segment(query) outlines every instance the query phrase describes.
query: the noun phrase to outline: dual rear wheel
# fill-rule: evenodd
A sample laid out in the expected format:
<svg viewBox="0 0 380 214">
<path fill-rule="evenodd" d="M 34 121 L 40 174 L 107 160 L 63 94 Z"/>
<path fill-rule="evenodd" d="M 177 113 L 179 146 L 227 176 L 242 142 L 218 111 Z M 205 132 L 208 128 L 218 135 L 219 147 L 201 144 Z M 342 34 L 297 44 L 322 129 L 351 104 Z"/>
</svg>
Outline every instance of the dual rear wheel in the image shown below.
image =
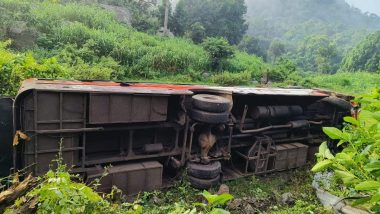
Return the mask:
<svg viewBox="0 0 380 214">
<path fill-rule="evenodd" d="M 219 161 L 215 161 L 208 164 L 194 163 L 188 163 L 187 169 L 187 173 L 190 183 L 194 188 L 201 189 L 209 189 L 210 187 L 218 185 L 220 181 L 221 169 L 221 164 Z"/>
</svg>

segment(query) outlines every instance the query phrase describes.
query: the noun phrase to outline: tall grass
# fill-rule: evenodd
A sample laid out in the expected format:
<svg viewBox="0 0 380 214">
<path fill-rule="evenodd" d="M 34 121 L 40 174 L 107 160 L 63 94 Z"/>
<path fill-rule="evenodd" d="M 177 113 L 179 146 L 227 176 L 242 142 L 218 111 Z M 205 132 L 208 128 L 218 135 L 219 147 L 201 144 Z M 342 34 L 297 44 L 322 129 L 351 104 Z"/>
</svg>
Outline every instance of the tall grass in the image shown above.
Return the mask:
<svg viewBox="0 0 380 214">
<path fill-rule="evenodd" d="M 350 73 L 346 72 L 340 72 L 333 75 L 311 75 L 304 80 L 303 81 L 303 86 L 324 88 L 336 91 L 350 94 L 355 95 L 359 94 L 368 93 L 372 88 L 380 86 L 380 74 L 375 73 L 361 72 Z"/>
</svg>

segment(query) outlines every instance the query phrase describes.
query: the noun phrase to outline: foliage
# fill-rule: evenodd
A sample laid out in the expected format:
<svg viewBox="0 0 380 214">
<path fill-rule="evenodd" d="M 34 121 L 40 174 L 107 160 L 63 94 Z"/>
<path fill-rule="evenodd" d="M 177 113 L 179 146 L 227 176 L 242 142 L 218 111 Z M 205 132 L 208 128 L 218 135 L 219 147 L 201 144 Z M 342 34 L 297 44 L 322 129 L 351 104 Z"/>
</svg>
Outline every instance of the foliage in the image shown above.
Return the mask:
<svg viewBox="0 0 380 214">
<path fill-rule="evenodd" d="M 101 213 L 124 214 L 142 214 L 142 207 L 137 202 L 131 203 L 133 204 L 127 203 L 118 204 L 109 202 L 107 199 L 111 199 L 114 195 L 114 190 L 104 198 L 84 183 L 72 181 L 75 180 L 80 180 L 79 176 L 70 174 L 63 162 L 62 152 L 60 151 L 56 161 L 57 165 L 56 170 L 50 170 L 44 175 L 38 178 L 39 182 L 38 186 L 31 190 L 24 196 L 16 200 L 14 206 L 6 211 L 6 213 L 12 213 L 20 207 L 36 198 L 36 204 L 32 205 L 37 207 L 37 213 L 41 214 L 48 213 Z M 60 145 L 60 150 L 62 150 L 62 142 Z"/>
<path fill-rule="evenodd" d="M 366 71 L 373 72 L 380 71 L 380 31 L 376 31 L 378 32 L 373 33 L 368 36 L 362 41 L 346 55 L 342 62 L 340 70 L 345 71 L 351 72 L 360 71 Z"/>
<path fill-rule="evenodd" d="M 280 58 L 280 59 L 276 61 L 274 65 L 269 69 L 268 76 L 269 80 L 276 82 L 282 82 L 288 79 L 292 75 L 296 72 L 297 68 L 296 64 L 292 61 L 288 59 L 284 58 Z"/>
<path fill-rule="evenodd" d="M 119 70 L 119 65 L 112 58 L 106 57 L 100 57 L 93 60 L 94 64 L 89 64 L 80 57 L 81 56 L 85 59 L 86 54 L 91 54 L 89 47 L 77 48 L 74 46 L 66 46 L 64 50 L 58 56 L 49 58 L 44 58 L 37 60 L 31 53 L 19 54 L 10 51 L 5 47 L 10 44 L 10 40 L 6 42 L 0 43 L 0 86 L 0 94 L 11 96 L 15 95 L 22 81 L 29 78 L 72 79 L 90 79 L 94 80 L 99 79 L 114 79 L 118 77 L 117 71 Z M 61 63 L 56 59 L 59 58 L 66 63 Z"/>
<path fill-rule="evenodd" d="M 18 89 L 22 80 L 32 77 L 51 78 L 57 78 L 65 76 L 63 67 L 59 64 L 55 58 L 46 59 L 40 62 L 39 62 L 33 57 L 31 53 L 21 54 L 17 54 L 12 52 L 5 49 L 11 42 L 9 40 L 0 44 L 0 94 L 7 95 L 13 95 Z"/>
<path fill-rule="evenodd" d="M 270 42 L 278 39 L 284 42 L 287 50 L 294 60 L 300 62 L 306 59 L 295 60 L 303 54 L 299 52 L 299 48 L 304 39 L 310 37 L 318 35 L 326 36 L 331 43 L 336 44 L 336 55 L 342 56 L 370 33 L 380 28 L 380 18 L 376 15 L 367 13 L 363 13 L 358 9 L 353 7 L 343 0 L 294 0 L 290 1 L 276 0 L 251 0 L 246 1 L 247 7 L 247 20 L 249 27 L 247 35 L 257 38 L 264 38 Z M 340 59 L 334 60 L 334 58 L 326 59 L 328 56 L 321 62 L 328 67 L 320 67 L 320 71 L 327 73 L 336 70 L 341 63 Z M 316 71 L 316 69 L 312 69 L 306 64 L 299 63 L 300 67 L 308 71 Z M 309 59 L 316 59 L 316 56 L 310 56 Z M 318 53 L 309 52 L 314 55 Z M 263 47 L 265 42 L 261 42 Z"/>
<path fill-rule="evenodd" d="M 203 25 L 199 22 L 196 22 L 190 26 L 190 30 L 186 32 L 188 38 L 189 37 L 193 42 L 198 44 L 202 42 L 206 35 L 206 30 Z"/>
<path fill-rule="evenodd" d="M 337 49 L 336 45 L 326 36 L 320 35 L 314 35 L 316 36 L 311 36 L 305 39 L 301 44 L 298 49 L 297 54 L 297 63 L 307 71 L 312 71 L 320 73 L 335 73 L 338 69 L 337 65 L 339 64 L 340 60 Z"/>
<path fill-rule="evenodd" d="M 339 92 L 346 93 L 354 95 L 358 95 L 370 91 L 373 87 L 377 87 L 380 83 L 380 76 L 377 74 L 373 74 L 366 72 L 358 72 L 354 73 L 344 72 L 339 72 L 332 75 L 319 74 L 309 73 L 301 73 L 302 77 L 301 79 L 296 79 L 296 83 L 302 86 L 306 87 L 311 88 L 315 87 L 328 89 L 333 90 Z"/>
<path fill-rule="evenodd" d="M 223 68 L 221 66 L 222 61 L 232 57 L 234 53 L 234 49 L 233 48 L 228 42 L 228 41 L 222 38 L 217 38 L 209 37 L 204 40 L 202 44 L 203 48 L 207 51 L 211 60 L 211 68 L 218 71 Z"/>
<path fill-rule="evenodd" d="M 344 128 L 340 130 L 334 127 L 326 127 L 322 130 L 335 142 L 338 147 L 343 145 L 345 147 L 334 156 L 330 151 L 326 143 L 322 144 L 317 155 L 318 163 L 313 167 L 312 171 L 317 172 L 324 171 L 330 169 L 334 171 L 335 177 L 339 179 L 349 196 L 355 196 L 361 199 L 353 201 L 355 205 L 364 204 L 375 212 L 380 212 L 380 199 L 379 195 L 380 187 L 380 136 L 380 131 L 379 127 L 380 121 L 380 95 L 379 97 L 380 90 L 375 89 L 373 94 L 361 96 L 357 101 L 363 106 L 358 118 L 348 117 L 344 117 L 345 124 Z"/>
<path fill-rule="evenodd" d="M 224 37 L 232 44 L 238 44 L 245 33 L 247 26 L 243 17 L 246 12 L 246 7 L 243 0 L 180 0 L 177 4 L 174 16 L 175 21 L 173 27 L 175 34 L 181 36 L 193 28 L 192 25 L 197 22 L 205 28 L 205 37 Z"/>
<path fill-rule="evenodd" d="M 227 71 L 211 76 L 211 82 L 215 83 L 219 85 L 226 86 L 244 85 L 248 85 L 252 79 L 251 73 L 247 71 L 243 72 L 236 73 L 226 72 Z"/>
<path fill-rule="evenodd" d="M 27 27 L 37 32 L 36 45 L 30 52 L 29 56 L 33 58 L 37 65 L 46 64 L 45 69 L 50 72 L 38 72 L 34 70 L 25 75 L 25 69 L 18 72 L 17 79 L 4 78 L 3 82 L 9 80 L 9 84 L 5 84 L 0 93 L 11 95 L 15 94 L 21 81 L 30 77 L 77 79 L 100 79 L 125 81 L 132 80 L 150 80 L 177 81 L 189 83 L 199 81 L 208 82 L 201 74 L 215 66 L 217 70 L 225 70 L 236 73 L 248 70 L 255 76 L 259 76 L 262 68 L 266 66 L 264 62 L 256 57 L 234 50 L 224 39 L 215 39 L 207 46 L 209 51 L 217 51 L 209 53 L 202 46 L 194 45 L 191 41 L 181 38 L 163 38 L 138 32 L 131 28 L 117 21 L 114 14 L 106 11 L 97 4 L 84 4 L 79 1 L 63 1 L 64 5 L 50 1 L 0 0 L 0 7 L 12 13 L 5 13 L 1 24 L 7 29 L 15 22 L 26 22 Z M 130 5 L 129 0 L 125 0 L 118 2 L 111 0 L 99 0 L 99 2 L 120 5 Z M 11 70 L 25 63 L 21 60 L 12 61 L 7 67 L 1 68 Z M 13 51 L 5 50 L 20 59 L 29 54 L 12 52 Z M 20 38 L 13 38 L 12 43 L 22 43 Z M 202 31 L 200 35 L 194 34 L 193 36 L 201 38 Z M 1 75 L 6 76 L 8 71 Z M 9 34 L 4 37 L 9 38 Z M 198 27 L 194 25 L 194 29 Z"/>
<path fill-rule="evenodd" d="M 270 45 L 268 51 L 268 55 L 272 60 L 272 61 L 276 62 L 277 59 L 286 53 L 285 45 L 279 40 L 273 40 Z"/>
<path fill-rule="evenodd" d="M 254 205 L 263 206 L 258 208 L 254 206 L 255 213 L 290 213 L 288 214 L 297 213 L 330 213 L 329 211 L 324 209 L 317 199 L 311 184 L 313 178 L 309 166 L 304 168 L 280 173 L 270 174 L 267 176 L 254 176 L 230 181 L 226 183 L 230 188 L 230 192 L 234 193 L 235 198 L 254 198 L 254 201 L 258 201 Z M 283 205 L 281 201 L 283 193 L 291 193 L 296 201 L 294 205 Z M 242 209 L 231 211 L 233 213 L 246 213 L 246 211 Z"/>
<path fill-rule="evenodd" d="M 270 41 L 264 38 L 255 37 L 249 36 L 245 36 L 239 44 L 238 47 L 238 49 L 246 52 L 250 54 L 253 54 L 257 56 L 262 58 L 263 60 L 267 60 L 267 52 L 271 43 Z"/>
</svg>

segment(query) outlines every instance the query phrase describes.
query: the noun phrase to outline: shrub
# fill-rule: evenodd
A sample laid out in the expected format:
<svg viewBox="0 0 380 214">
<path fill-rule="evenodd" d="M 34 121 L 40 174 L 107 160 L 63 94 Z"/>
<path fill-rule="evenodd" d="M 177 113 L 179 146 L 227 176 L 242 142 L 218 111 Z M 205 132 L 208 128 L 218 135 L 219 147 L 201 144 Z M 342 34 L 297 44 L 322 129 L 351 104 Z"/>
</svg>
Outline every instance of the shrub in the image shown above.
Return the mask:
<svg viewBox="0 0 380 214">
<path fill-rule="evenodd" d="M 338 73 L 330 75 L 307 73 L 301 83 L 304 87 L 314 87 L 325 88 L 345 93 L 349 93 L 355 95 L 365 93 L 371 90 L 371 88 L 376 87 L 380 84 L 380 77 L 378 74 L 365 72 L 357 72 L 353 73 L 345 72 L 338 72 Z"/>
<path fill-rule="evenodd" d="M 295 73 L 297 68 L 295 63 L 285 58 L 280 58 L 282 59 L 277 60 L 273 66 L 269 69 L 268 76 L 269 80 L 276 82 L 282 82 L 289 78 L 293 73 Z"/>
<path fill-rule="evenodd" d="M 28 78 L 34 77 L 45 78 L 62 78 L 67 77 L 64 67 L 59 64 L 55 58 L 51 58 L 38 61 L 33 57 L 31 53 L 21 54 L 17 54 L 5 49 L 6 46 L 10 44 L 10 40 L 9 42 L 0 43 L 0 94 L 9 96 L 14 95 L 17 91 L 22 81 Z"/>
<path fill-rule="evenodd" d="M 245 85 L 249 84 L 251 82 L 252 78 L 252 77 L 251 73 L 247 71 L 238 73 L 232 73 L 226 71 L 219 74 L 214 74 L 216 75 L 211 76 L 211 82 L 225 86 Z"/>
<path fill-rule="evenodd" d="M 211 68 L 214 70 L 218 71 L 223 68 L 221 66 L 222 61 L 232 57 L 234 55 L 234 51 L 233 47 L 229 44 L 227 40 L 223 38 L 217 38 L 209 37 L 204 40 L 202 44 L 203 48 L 208 52 L 211 62 Z"/>
<path fill-rule="evenodd" d="M 236 72 L 240 72 L 249 71 L 254 79 L 260 79 L 264 71 L 268 69 L 268 65 L 264 63 L 262 59 L 244 52 L 236 52 L 233 58 L 230 58 L 225 61 L 226 62 L 222 64 L 223 69 L 227 71 Z"/>
<path fill-rule="evenodd" d="M 36 208 L 36 213 L 42 214 L 53 213 L 83 213 L 87 214 L 94 213 L 129 214 L 142 214 L 142 207 L 136 201 L 133 204 L 127 203 L 118 204 L 109 202 L 108 199 L 112 199 L 115 192 L 120 192 L 120 190 L 115 189 L 109 194 L 104 197 L 101 196 L 90 187 L 79 181 L 82 179 L 77 175 L 73 175 L 69 173 L 67 168 L 63 163 L 62 152 L 59 152 L 57 159 L 53 161 L 57 163 L 57 170 L 50 170 L 44 175 L 38 178 L 39 184 L 25 195 L 16 200 L 15 205 L 6 210 L 5 213 L 19 213 L 18 209 L 23 210 L 22 207 L 29 206 L 30 209 Z"/>
<path fill-rule="evenodd" d="M 334 176 L 340 181 L 341 187 L 336 187 L 342 192 L 344 196 L 360 198 L 354 201 L 354 205 L 363 205 L 370 208 L 373 212 L 380 212 L 380 157 L 379 150 L 380 152 L 379 135 L 380 131 L 379 127 L 380 121 L 380 90 L 376 89 L 372 94 L 359 97 L 357 100 L 362 105 L 362 109 L 357 119 L 352 117 L 344 117 L 346 123 L 342 130 L 332 127 L 326 127 L 322 130 L 333 140 L 337 143 L 336 146 L 344 146 L 343 150 L 334 156 L 330 151 L 326 143 L 321 144 L 318 155 L 318 163 L 311 169 L 315 172 L 330 170 L 334 171 Z"/>
</svg>

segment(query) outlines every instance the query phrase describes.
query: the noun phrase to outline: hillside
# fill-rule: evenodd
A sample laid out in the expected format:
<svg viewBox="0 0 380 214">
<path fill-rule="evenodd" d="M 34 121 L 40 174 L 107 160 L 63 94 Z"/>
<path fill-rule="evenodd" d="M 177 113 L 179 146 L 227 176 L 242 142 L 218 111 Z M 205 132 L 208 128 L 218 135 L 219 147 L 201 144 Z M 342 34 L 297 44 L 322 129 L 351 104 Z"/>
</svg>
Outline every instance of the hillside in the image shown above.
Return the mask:
<svg viewBox="0 0 380 214">
<path fill-rule="evenodd" d="M 118 21 L 116 15 L 106 10 L 98 4 L 92 4 L 72 3 L 62 4 L 45 1 L 1 0 L 0 5 L 1 16 L 0 31 L 0 40 L 12 39 L 10 47 L 13 51 L 33 53 L 28 58 L 34 57 L 37 64 L 49 60 L 57 61 L 62 68 L 59 72 L 55 71 L 48 77 L 53 78 L 90 79 L 108 79 L 124 81 L 136 80 L 189 82 L 212 81 L 224 84 L 241 84 L 248 83 L 255 79 L 260 78 L 261 74 L 268 66 L 260 58 L 237 51 L 232 47 L 231 55 L 216 60 L 220 63 L 218 70 L 226 73 L 214 72 L 212 64 L 216 59 L 200 45 L 196 45 L 187 39 L 162 37 L 139 32 L 127 25 Z M 4 66 L 2 66 L 3 81 L 11 81 L 7 76 L 16 76 L 21 73 L 11 69 L 4 70 Z M 47 77 L 33 70 L 22 74 L 18 79 L 33 77 Z M 228 72 L 244 72 L 244 76 L 237 76 Z M 223 75 L 227 75 L 230 81 L 225 81 Z M 12 62 L 4 60 L 2 65 Z M 220 40 L 216 40 L 215 45 L 219 45 Z M 222 48 L 229 45 L 222 43 Z"/>
<path fill-rule="evenodd" d="M 347 45 L 351 46 L 351 44 L 358 42 L 358 38 L 365 38 L 362 36 L 380 28 L 380 17 L 373 14 L 364 14 L 358 9 L 352 7 L 343 0 L 250 0 L 246 2 L 248 8 L 247 13 L 247 20 L 249 24 L 248 34 L 272 39 L 279 38 L 294 44 L 300 41 L 306 36 L 317 34 L 324 34 L 337 41 L 338 44 Z M 358 33 L 358 35 L 349 35 L 354 32 Z"/>
<path fill-rule="evenodd" d="M 330 46 L 332 51 L 337 53 L 330 57 L 335 59 L 324 59 L 321 61 L 329 61 L 328 64 L 328 70 L 322 73 L 334 73 L 338 70 L 341 60 L 349 50 L 355 46 L 370 33 L 380 29 L 380 17 L 373 14 L 364 14 L 358 9 L 352 7 L 343 0 L 250 0 L 246 2 L 248 8 L 246 17 L 249 27 L 247 34 L 257 39 L 263 49 L 270 49 L 269 45 L 274 41 L 279 41 L 284 44 L 289 57 L 296 61 L 299 66 L 308 71 L 317 71 L 314 65 L 305 65 L 298 57 L 298 55 L 305 55 L 303 45 L 311 39 L 318 37 L 322 38 L 319 42 L 325 40 L 329 43 L 326 47 Z M 317 60 L 315 54 L 312 54 L 311 60 Z"/>
</svg>

